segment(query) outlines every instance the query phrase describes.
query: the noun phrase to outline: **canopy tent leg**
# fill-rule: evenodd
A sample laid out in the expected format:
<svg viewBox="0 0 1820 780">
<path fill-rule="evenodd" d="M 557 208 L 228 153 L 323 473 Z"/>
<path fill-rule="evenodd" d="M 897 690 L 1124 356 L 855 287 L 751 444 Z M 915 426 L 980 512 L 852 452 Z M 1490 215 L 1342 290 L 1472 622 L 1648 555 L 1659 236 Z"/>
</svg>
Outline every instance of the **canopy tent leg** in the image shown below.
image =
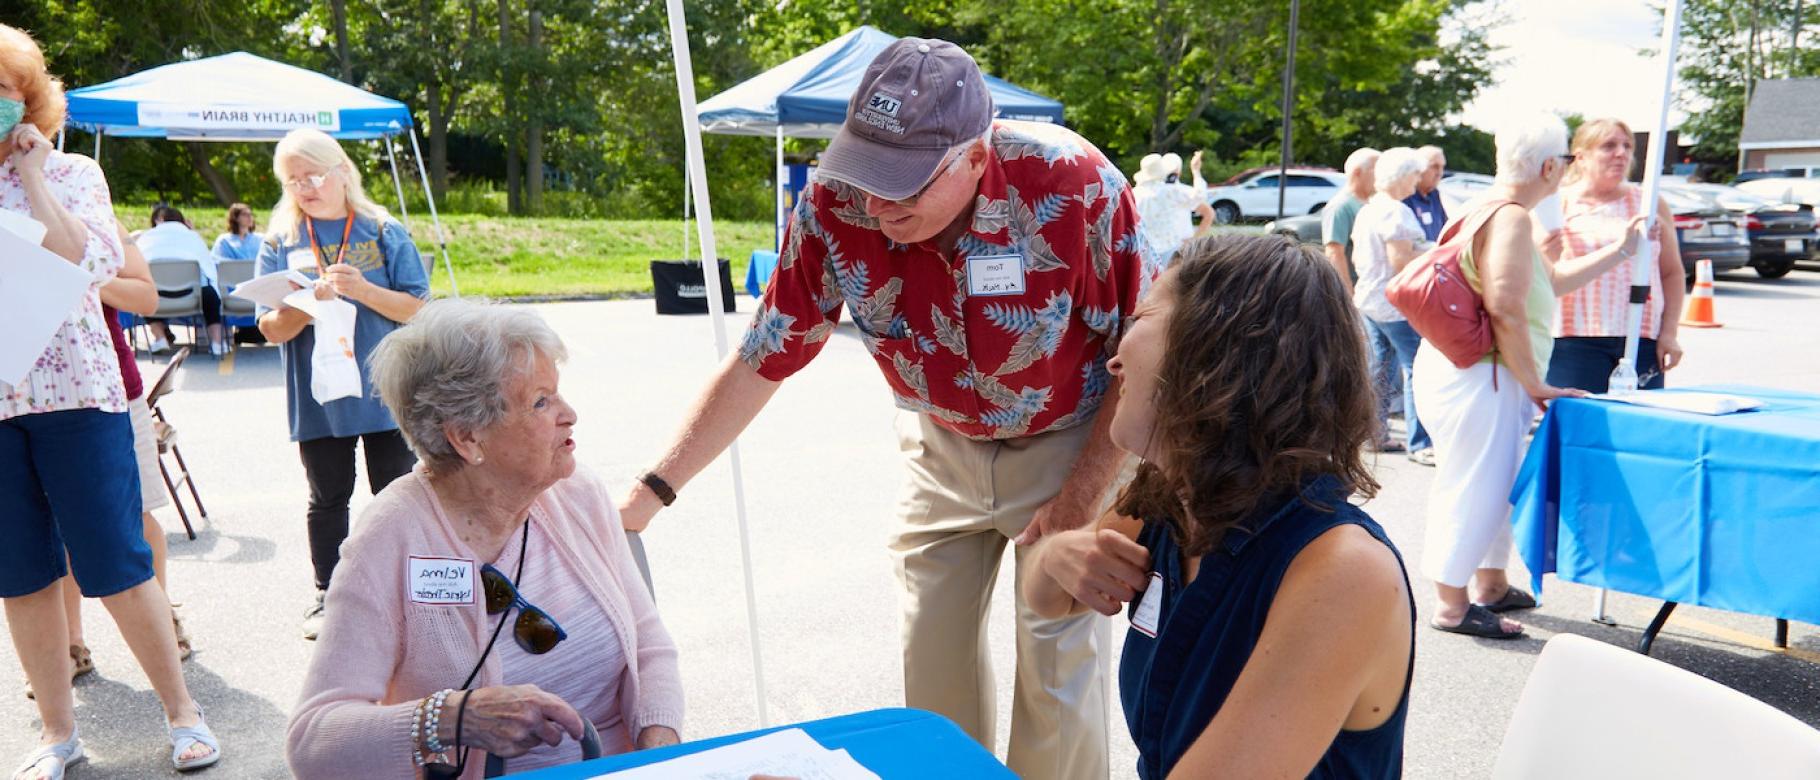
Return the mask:
<svg viewBox="0 0 1820 780">
<path fill-rule="evenodd" d="M 395 158 L 394 147 L 391 136 L 385 136 L 383 139 L 386 147 L 387 157 L 395 187 L 401 217 L 407 229 L 411 228 L 410 220 L 402 189 L 401 182 Z"/>
<path fill-rule="evenodd" d="M 95 134 L 95 138 L 93 159 L 98 164 L 101 159 L 101 143 L 103 134 L 98 128 Z"/>
<path fill-rule="evenodd" d="M 65 150 L 65 146 L 67 135 L 67 129 L 59 129 L 57 136 L 57 150 L 61 152 Z"/>
<path fill-rule="evenodd" d="M 694 162 L 685 148 L 685 179 L 683 183 L 682 232 L 681 236 L 682 244 L 680 258 L 686 263 L 690 258 L 690 245 L 689 236 L 690 224 L 691 190 L 690 181 L 692 181 Z"/>
<path fill-rule="evenodd" d="M 430 185 L 414 126 L 407 129 L 412 142 L 413 154 L 417 164 L 423 189 L 426 194 L 426 201 L 436 235 L 436 239 L 451 288 L 451 293 L 455 298 L 460 296 L 446 245 L 444 234 L 434 202 L 434 195 Z"/>
<path fill-rule="evenodd" d="M 743 570 L 758 719 L 761 728 L 769 725 L 763 669 L 750 540 L 744 494 L 740 452 L 737 438 L 728 449 Z M 703 254 L 703 273 L 717 355 L 724 359 L 728 348 L 711 210 L 704 165 L 689 165 L 689 172 L 698 212 L 697 228 Z M 681 0 L 667 0 L 668 22 L 688 160 L 704 160 L 688 39 Z"/>
<path fill-rule="evenodd" d="M 1642 207 L 1647 217 L 1647 232 L 1658 230 L 1658 193 L 1665 153 L 1668 113 L 1672 99 L 1682 6 L 1681 0 L 1668 0 L 1662 36 L 1663 68 L 1662 85 L 1656 118 L 1649 140 L 1644 174 Z M 1640 382 L 1635 369 L 1640 339 L 1643 313 L 1651 290 L 1650 279 L 1656 272 L 1657 257 L 1650 242 L 1646 241 L 1639 247 L 1633 262 L 1630 303 L 1628 308 L 1624 356 L 1611 374 L 1608 390 L 1613 393 L 1637 392 Z"/>
<path fill-rule="evenodd" d="M 787 173 L 784 163 L 784 135 L 783 126 L 780 121 L 776 128 L 775 141 L 775 196 L 776 200 L 774 222 L 774 251 L 781 253 L 783 233 L 786 225 L 785 203 L 788 184 Z"/>
</svg>

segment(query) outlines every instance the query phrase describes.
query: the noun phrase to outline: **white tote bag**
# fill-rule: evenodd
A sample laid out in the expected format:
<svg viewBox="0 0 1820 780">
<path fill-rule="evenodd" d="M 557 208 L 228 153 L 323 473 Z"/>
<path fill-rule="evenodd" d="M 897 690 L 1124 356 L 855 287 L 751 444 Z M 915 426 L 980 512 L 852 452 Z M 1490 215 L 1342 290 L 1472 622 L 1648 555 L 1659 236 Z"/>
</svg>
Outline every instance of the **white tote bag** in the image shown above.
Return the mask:
<svg viewBox="0 0 1820 780">
<path fill-rule="evenodd" d="M 314 321 L 315 341 L 312 357 L 312 371 L 311 392 L 318 404 L 325 404 L 333 400 L 362 396 L 362 382 L 360 370 L 354 351 L 357 310 L 353 304 L 338 298 L 330 301 L 317 301 Z"/>
</svg>

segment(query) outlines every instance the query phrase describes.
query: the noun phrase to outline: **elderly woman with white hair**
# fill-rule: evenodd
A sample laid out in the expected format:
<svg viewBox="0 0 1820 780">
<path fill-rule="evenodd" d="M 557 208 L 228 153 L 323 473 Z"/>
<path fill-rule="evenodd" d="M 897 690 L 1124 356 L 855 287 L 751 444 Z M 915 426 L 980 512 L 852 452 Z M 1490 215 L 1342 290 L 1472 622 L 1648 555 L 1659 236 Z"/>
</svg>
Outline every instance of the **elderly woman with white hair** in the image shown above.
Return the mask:
<svg viewBox="0 0 1820 780">
<path fill-rule="evenodd" d="M 326 622 L 289 727 L 286 757 L 297 778 L 415 777 L 421 767 L 432 777 L 480 777 L 483 761 L 467 762 L 469 748 L 510 759 L 514 772 L 578 759 L 584 719 L 598 727 L 603 753 L 677 743 L 683 707 L 677 655 L 634 562 L 610 492 L 597 477 L 576 465 L 572 435 L 577 416 L 557 387 L 565 346 L 539 316 L 525 309 L 449 299 L 427 305 L 411 323 L 386 338 L 370 360 L 374 384 L 424 465 L 386 488 L 364 512 L 328 594 Z"/>
<path fill-rule="evenodd" d="M 1389 382 L 1401 377 L 1401 387 L 1408 388 L 1420 337 L 1386 296 L 1388 281 L 1429 245 L 1416 214 L 1403 200 L 1413 193 L 1426 163 L 1414 149 L 1396 146 L 1381 153 L 1374 167 L 1374 193 L 1355 217 L 1352 235 L 1354 250 L 1352 261 L 1359 275 L 1352 297 L 1364 317 L 1382 398 L 1393 395 Z M 1407 434 L 1401 443 L 1390 438 L 1387 431 L 1388 407 L 1381 403 L 1378 408 L 1379 434 L 1376 447 L 1380 452 L 1408 451 L 1410 459 L 1428 466 L 1434 464 L 1431 439 L 1418 417 L 1414 393 L 1402 392 L 1402 405 Z"/>
<path fill-rule="evenodd" d="M 365 195 L 359 172 L 338 142 L 318 130 L 300 129 L 287 134 L 275 149 L 273 167 L 285 193 L 272 211 L 268 233 L 256 261 L 260 275 L 291 269 L 312 278 L 317 300 L 345 299 L 356 311 L 352 354 L 362 364 L 381 339 L 411 318 L 429 295 L 429 281 L 418 250 L 405 228 Z M 319 402 L 314 389 L 316 332 L 311 314 L 298 308 L 261 309 L 256 323 L 267 340 L 282 347 L 290 438 L 297 443 L 309 488 L 307 530 L 317 592 L 304 616 L 303 638 L 315 640 L 322 622 L 323 600 L 349 529 L 349 505 L 355 485 L 355 443 L 363 446 L 368 484 L 375 495 L 416 463 L 390 414 L 362 377 L 358 395 Z"/>
<path fill-rule="evenodd" d="M 1190 166 L 1195 184 L 1191 186 L 1180 182 L 1181 158 L 1175 153 L 1146 155 L 1140 162 L 1140 168 L 1134 177 L 1133 193 L 1136 203 L 1139 230 L 1157 267 L 1166 266 L 1184 243 L 1211 230 L 1215 220 L 1213 211 L 1206 201 L 1206 189 L 1202 174 L 1202 153 L 1198 151 L 1191 157 Z M 1191 218 L 1195 213 L 1202 217 L 1198 230 Z"/>
<path fill-rule="evenodd" d="M 1547 263 L 1538 251 L 1530 209 L 1557 191 L 1571 161 L 1565 124 L 1553 115 L 1540 115 L 1501 129 L 1495 137 L 1497 171 L 1494 185 L 1461 216 L 1467 225 L 1491 209 L 1460 258 L 1465 281 L 1481 293 L 1494 333 L 1494 349 L 1477 363 L 1462 369 L 1426 342 L 1417 354 L 1413 390 L 1434 438 L 1438 463 L 1430 494 L 1422 570 L 1436 585 L 1437 600 L 1430 626 L 1445 631 L 1495 639 L 1522 637 L 1523 626 L 1499 615 L 1536 606 L 1533 596 L 1511 585 L 1505 571 L 1510 553 L 1509 498 L 1522 457 L 1524 436 L 1538 408 L 1556 397 L 1584 395 L 1583 391 L 1551 386 L 1544 379 L 1554 341 L 1551 334 L 1557 300 L 1634 254 L 1643 234 L 1643 218 L 1632 219 L 1623 240 L 1583 256 Z"/>
</svg>

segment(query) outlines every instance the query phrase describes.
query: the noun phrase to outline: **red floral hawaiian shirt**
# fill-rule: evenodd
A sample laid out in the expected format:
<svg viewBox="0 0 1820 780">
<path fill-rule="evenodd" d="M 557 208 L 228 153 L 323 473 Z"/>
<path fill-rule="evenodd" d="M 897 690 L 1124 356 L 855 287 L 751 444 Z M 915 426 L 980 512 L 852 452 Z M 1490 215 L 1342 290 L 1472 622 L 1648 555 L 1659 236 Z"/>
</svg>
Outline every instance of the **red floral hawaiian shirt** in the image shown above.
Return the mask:
<svg viewBox="0 0 1820 780">
<path fill-rule="evenodd" d="M 863 193 L 843 183 L 817 180 L 799 202 L 787 230 L 776 273 L 740 349 L 741 357 L 768 379 L 781 380 L 806 365 L 821 350 L 845 307 L 891 388 L 899 408 L 929 414 L 950 430 L 978 440 L 1014 438 L 1069 428 L 1093 419 L 1110 381 L 1105 365 L 1126 318 L 1157 273 L 1137 234 L 1134 201 L 1122 173 L 1086 140 L 1063 127 L 1001 120 L 993 125 L 992 152 L 979 185 L 970 228 L 949 258 L 929 244 L 902 245 L 888 240 L 865 212 Z"/>
</svg>

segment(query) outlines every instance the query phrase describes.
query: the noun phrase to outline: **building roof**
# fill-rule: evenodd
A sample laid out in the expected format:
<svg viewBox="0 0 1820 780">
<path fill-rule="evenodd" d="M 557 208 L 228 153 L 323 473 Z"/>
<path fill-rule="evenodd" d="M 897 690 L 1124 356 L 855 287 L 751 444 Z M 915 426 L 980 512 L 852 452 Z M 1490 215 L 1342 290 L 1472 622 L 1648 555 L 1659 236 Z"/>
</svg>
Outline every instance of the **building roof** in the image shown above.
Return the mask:
<svg viewBox="0 0 1820 780">
<path fill-rule="evenodd" d="M 1780 79 L 1758 81 L 1745 114 L 1740 140 L 1741 149 L 1766 149 L 1820 146 L 1820 78 Z"/>
</svg>

